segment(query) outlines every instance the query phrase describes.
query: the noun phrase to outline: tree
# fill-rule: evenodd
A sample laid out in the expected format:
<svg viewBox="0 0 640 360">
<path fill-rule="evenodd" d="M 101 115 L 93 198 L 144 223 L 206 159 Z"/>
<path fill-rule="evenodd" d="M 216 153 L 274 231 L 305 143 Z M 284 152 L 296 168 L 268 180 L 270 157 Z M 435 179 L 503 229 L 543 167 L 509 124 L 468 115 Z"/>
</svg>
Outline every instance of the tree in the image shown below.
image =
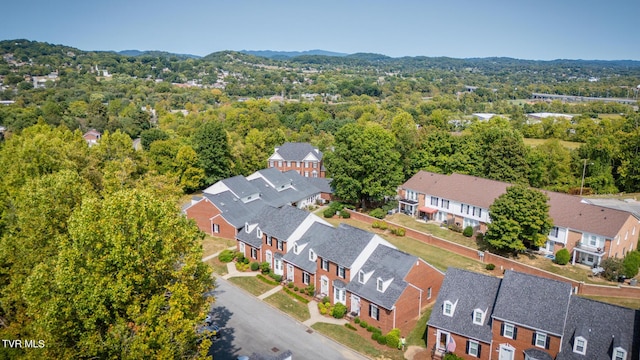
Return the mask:
<svg viewBox="0 0 640 360">
<path fill-rule="evenodd" d="M 499 196 L 489 208 L 491 221 L 488 225 L 487 231 L 484 237 L 492 247 L 499 250 L 524 251 L 527 247 L 532 248 L 543 246 L 546 241 L 549 232 L 553 226 L 552 220 L 549 215 L 548 197 L 541 192 L 521 185 L 508 187 L 506 193 Z"/>
<path fill-rule="evenodd" d="M 229 143 L 227 138 L 227 134 L 220 122 L 216 121 L 207 121 L 198 128 L 193 135 L 192 139 L 193 147 L 197 154 L 200 163 L 200 167 L 204 170 L 206 183 L 212 184 L 229 176 L 230 174 L 231 161 Z"/>
<path fill-rule="evenodd" d="M 395 189 L 403 181 L 402 167 L 400 163 L 400 155 L 396 149 L 395 139 L 393 135 L 378 124 L 368 123 L 351 123 L 346 125 L 336 133 L 335 142 L 335 151 L 325 154 L 325 165 L 328 171 L 333 178 L 332 183 L 337 197 L 343 200 L 351 202 L 359 202 L 363 208 L 367 206 L 365 201 L 380 201 L 386 196 L 391 196 L 395 194 Z"/>
<path fill-rule="evenodd" d="M 152 142 L 159 140 L 165 140 L 169 139 L 169 135 L 161 129 L 156 128 L 152 128 L 147 130 L 142 131 L 141 136 L 140 134 L 141 140 L 141 144 L 143 149 L 148 151 Z"/>
<path fill-rule="evenodd" d="M 79 209 L 73 213 L 68 222 L 68 235 L 58 238 L 59 254 L 35 266 L 24 287 L 23 294 L 28 305 L 28 315 L 33 319 L 32 334 L 35 338 L 43 339 L 47 345 L 38 356 L 52 358 L 96 357 L 101 358 L 189 358 L 204 357 L 209 344 L 206 340 L 199 345 L 196 331 L 210 305 L 211 298 L 206 295 L 212 288 L 211 271 L 201 260 L 201 234 L 193 224 L 179 214 L 173 203 L 156 197 L 152 192 L 141 190 L 125 190 L 108 195 L 104 199 L 86 198 Z"/>
</svg>

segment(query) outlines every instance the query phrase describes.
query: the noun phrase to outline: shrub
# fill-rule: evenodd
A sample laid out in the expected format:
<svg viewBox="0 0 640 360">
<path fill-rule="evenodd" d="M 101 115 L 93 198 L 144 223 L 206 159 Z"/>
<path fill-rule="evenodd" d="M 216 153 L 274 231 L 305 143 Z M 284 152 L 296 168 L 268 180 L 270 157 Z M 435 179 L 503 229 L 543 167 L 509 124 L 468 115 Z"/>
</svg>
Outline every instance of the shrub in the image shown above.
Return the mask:
<svg viewBox="0 0 640 360">
<path fill-rule="evenodd" d="M 314 285 L 310 285 L 305 288 L 306 295 L 307 294 L 309 296 L 314 296 L 315 294 L 315 289 Z"/>
<path fill-rule="evenodd" d="M 405 236 L 406 232 L 406 229 L 402 228 L 396 228 L 394 234 L 394 235 L 399 236 Z"/>
<path fill-rule="evenodd" d="M 267 274 L 270 273 L 270 266 L 269 262 L 262 262 L 260 266 L 261 271 L 263 274 Z"/>
<path fill-rule="evenodd" d="M 484 239 L 484 234 L 480 232 L 476 234 L 476 241 L 478 242 L 482 242 Z"/>
<path fill-rule="evenodd" d="M 382 221 L 379 226 L 379 229 L 383 230 L 387 230 L 389 226 L 388 225 L 386 222 Z"/>
<path fill-rule="evenodd" d="M 365 322 L 367 321 L 361 320 L 359 325 L 361 325 L 359 326 L 366 329 L 368 328 L 368 324 Z"/>
<path fill-rule="evenodd" d="M 382 345 L 386 344 L 386 342 L 387 340 L 385 335 L 379 334 L 378 337 L 377 342 Z"/>
<path fill-rule="evenodd" d="M 351 330 L 352 330 L 356 331 L 357 330 L 354 326 L 349 323 L 345 323 L 345 327 Z"/>
<path fill-rule="evenodd" d="M 392 348 L 397 348 L 399 347 L 400 339 L 400 330 L 396 328 L 394 328 L 386 334 L 386 345 Z"/>
<path fill-rule="evenodd" d="M 604 270 L 601 275 L 606 279 L 610 281 L 617 281 L 619 276 L 623 274 L 623 263 L 622 259 L 614 258 L 608 258 L 603 260 L 600 265 Z"/>
<path fill-rule="evenodd" d="M 371 210 L 369 214 L 371 216 L 379 219 L 383 219 L 384 218 L 386 214 L 384 210 L 380 208 L 376 208 L 376 209 Z"/>
<path fill-rule="evenodd" d="M 336 303 L 334 307 L 331 315 L 335 318 L 338 319 L 340 319 L 344 317 L 347 311 L 347 307 L 344 305 L 340 303 Z"/>
<path fill-rule="evenodd" d="M 243 261 L 242 261 L 243 263 L 248 265 L 250 262 L 249 258 L 244 257 Z"/>
<path fill-rule="evenodd" d="M 233 260 L 234 256 L 235 255 L 233 251 L 228 249 L 224 249 L 218 256 L 218 258 L 221 262 L 226 263 L 230 262 Z"/>
<path fill-rule="evenodd" d="M 486 270 L 487 270 L 491 271 L 495 269 L 496 266 L 494 265 L 496 264 L 490 263 L 485 266 Z"/>
<path fill-rule="evenodd" d="M 278 283 L 280 283 L 282 280 L 282 275 L 279 275 L 271 272 L 267 274 L 272 278 L 272 279 Z"/>
<path fill-rule="evenodd" d="M 326 218 L 331 218 L 335 215 L 336 211 L 329 207 L 323 211 L 323 216 Z"/>
<path fill-rule="evenodd" d="M 473 228 L 470 226 L 466 226 L 468 227 L 465 227 L 462 233 L 465 237 L 471 237 L 473 234 Z"/>
<path fill-rule="evenodd" d="M 462 227 L 456 224 L 451 224 L 447 227 L 451 230 L 459 233 L 463 231 Z"/>
<path fill-rule="evenodd" d="M 375 332 L 373 332 L 371 336 L 371 340 L 372 339 L 375 341 L 377 341 L 379 336 L 381 335 Z"/>
<path fill-rule="evenodd" d="M 560 265 L 566 265 L 570 260 L 571 256 L 569 252 L 566 248 L 563 248 L 556 252 L 554 262 Z"/>
<path fill-rule="evenodd" d="M 378 220 L 374 220 L 376 221 L 373 221 L 371 225 L 373 229 L 374 228 L 375 229 L 380 228 L 380 222 Z"/>
<path fill-rule="evenodd" d="M 291 282 L 287 284 L 287 287 L 290 289 L 294 287 L 294 284 Z"/>
<path fill-rule="evenodd" d="M 636 251 L 632 251 L 627 254 L 623 261 L 623 269 L 624 275 L 628 278 L 634 278 L 638 274 L 638 270 L 640 266 L 640 252 Z"/>
<path fill-rule="evenodd" d="M 322 299 L 322 302 L 325 303 L 330 303 L 330 300 L 328 296 L 324 296 Z"/>
<path fill-rule="evenodd" d="M 340 210 L 339 212 L 339 216 L 342 218 L 350 218 L 350 213 L 348 211 L 344 210 Z"/>
<path fill-rule="evenodd" d="M 292 297 L 302 303 L 307 304 L 309 303 L 309 300 L 293 292 L 289 289 L 287 288 L 283 288 L 284 291 Z"/>
<path fill-rule="evenodd" d="M 252 262 L 250 265 L 251 272 L 252 271 L 258 271 L 260 268 L 260 264 L 257 262 Z"/>
<path fill-rule="evenodd" d="M 301 293 L 305 293 L 306 291 L 306 289 L 304 288 L 300 288 L 299 291 Z"/>
<path fill-rule="evenodd" d="M 355 317 L 354 319 L 354 323 L 357 324 L 361 323 L 360 322 L 360 318 L 359 317 Z"/>
<path fill-rule="evenodd" d="M 242 253 L 238 253 L 236 257 L 237 262 L 242 263 L 244 263 L 245 259 L 245 257 Z"/>
<path fill-rule="evenodd" d="M 452 353 L 446 353 L 444 357 L 443 356 L 443 360 L 464 360 L 463 358 L 456 355 Z"/>
<path fill-rule="evenodd" d="M 325 315 L 326 315 L 327 311 L 327 310 L 326 306 L 322 303 L 318 303 L 318 307 L 320 314 Z"/>
<path fill-rule="evenodd" d="M 294 286 L 293 290 L 294 288 L 294 292 L 295 290 L 296 292 L 300 289 L 296 286 Z"/>
</svg>

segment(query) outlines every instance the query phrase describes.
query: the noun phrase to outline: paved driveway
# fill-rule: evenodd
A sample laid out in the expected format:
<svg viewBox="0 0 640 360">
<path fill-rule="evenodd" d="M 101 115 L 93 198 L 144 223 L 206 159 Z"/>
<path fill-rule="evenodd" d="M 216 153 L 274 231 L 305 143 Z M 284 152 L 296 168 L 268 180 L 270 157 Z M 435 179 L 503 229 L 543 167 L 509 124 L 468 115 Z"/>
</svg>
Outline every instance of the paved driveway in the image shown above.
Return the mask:
<svg viewBox="0 0 640 360">
<path fill-rule="evenodd" d="M 217 278 L 214 293 L 216 299 L 212 312 L 213 319 L 221 328 L 221 338 L 214 342 L 212 352 L 215 360 L 235 360 L 238 355 L 249 355 L 254 352 L 270 355 L 276 355 L 286 350 L 292 350 L 294 359 L 316 360 L 331 360 L 335 359 L 362 360 L 367 358 L 316 333 L 308 333 L 309 328 L 259 300 L 245 291 L 234 286 L 224 279 Z"/>
</svg>

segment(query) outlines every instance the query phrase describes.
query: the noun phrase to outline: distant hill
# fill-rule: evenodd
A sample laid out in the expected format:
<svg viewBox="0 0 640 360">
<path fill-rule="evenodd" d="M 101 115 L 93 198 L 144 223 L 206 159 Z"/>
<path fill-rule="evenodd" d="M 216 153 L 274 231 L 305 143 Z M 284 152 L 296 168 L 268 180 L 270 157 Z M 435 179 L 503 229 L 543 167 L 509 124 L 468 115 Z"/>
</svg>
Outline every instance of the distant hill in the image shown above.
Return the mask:
<svg viewBox="0 0 640 360">
<path fill-rule="evenodd" d="M 243 53 L 248 54 L 256 56 L 261 57 L 272 59 L 279 59 L 279 60 L 292 58 L 300 56 L 313 56 L 318 55 L 322 56 L 343 57 L 349 54 L 321 50 L 315 49 L 317 50 L 297 51 L 283 51 L 261 50 L 243 50 L 239 52 Z"/>
<path fill-rule="evenodd" d="M 162 51 L 154 50 L 149 51 L 149 50 L 145 51 L 135 50 L 123 50 L 124 51 L 115 52 L 120 55 L 136 57 L 141 56 L 165 57 L 176 57 L 180 59 L 186 59 L 190 58 L 197 59 L 201 58 L 201 56 L 189 54 L 179 54 Z"/>
</svg>

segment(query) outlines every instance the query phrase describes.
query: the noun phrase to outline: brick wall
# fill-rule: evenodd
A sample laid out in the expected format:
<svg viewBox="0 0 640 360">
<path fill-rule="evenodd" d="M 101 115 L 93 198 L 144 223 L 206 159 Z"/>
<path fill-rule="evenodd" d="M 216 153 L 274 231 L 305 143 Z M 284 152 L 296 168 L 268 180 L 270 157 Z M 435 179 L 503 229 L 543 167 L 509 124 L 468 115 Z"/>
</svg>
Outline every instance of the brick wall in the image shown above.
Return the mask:
<svg viewBox="0 0 640 360">
<path fill-rule="evenodd" d="M 456 345 L 456 350 L 455 348 L 454 354 L 466 360 L 475 360 L 479 359 L 484 360 L 488 360 L 491 358 L 496 359 L 498 358 L 497 354 L 492 354 L 493 349 L 492 349 L 490 344 L 486 343 L 479 342 L 481 347 L 480 352 L 480 357 L 471 356 L 466 354 L 466 350 L 467 338 L 451 333 L 450 335 L 453 339 Z M 432 352 L 436 346 L 438 342 L 437 333 L 437 329 L 429 326 L 426 331 L 427 343 L 427 349 Z"/>
<path fill-rule="evenodd" d="M 216 207 L 206 199 L 203 199 L 186 210 L 186 216 L 195 221 L 199 229 L 207 234 L 224 238 L 234 240 L 237 233 L 237 229 L 226 221 L 220 214 L 221 214 L 217 207 Z M 219 233 L 213 233 L 213 225 L 218 224 Z"/>
<path fill-rule="evenodd" d="M 535 348 L 547 352 L 554 360 L 559 351 L 561 340 L 559 336 L 547 335 L 549 338 L 549 349 L 538 347 L 532 344 L 533 336 L 536 331 L 520 326 L 516 326 L 517 330 L 517 334 L 516 339 L 510 339 L 501 335 L 501 331 L 502 321 L 494 319 L 492 326 L 492 337 L 495 345 L 503 344 L 507 343 L 516 348 L 514 360 L 524 360 L 524 351 L 531 348 Z M 495 358 L 498 358 L 498 352 L 494 351 Z"/>
<path fill-rule="evenodd" d="M 620 286 L 616 287 L 612 286 L 603 286 L 587 284 L 539 269 L 484 251 L 484 263 L 492 263 L 496 265 L 497 269 L 512 270 L 552 279 L 571 283 L 573 287 L 577 289 L 578 294 L 636 298 L 640 298 L 640 287 Z M 389 223 L 396 227 L 401 227 L 406 229 L 406 236 L 420 241 L 458 254 L 474 260 L 479 260 L 478 250 L 432 236 L 432 235 L 409 229 L 394 223 Z M 377 219 L 364 214 L 353 211 L 349 211 L 353 219 L 370 224 Z"/>
</svg>

